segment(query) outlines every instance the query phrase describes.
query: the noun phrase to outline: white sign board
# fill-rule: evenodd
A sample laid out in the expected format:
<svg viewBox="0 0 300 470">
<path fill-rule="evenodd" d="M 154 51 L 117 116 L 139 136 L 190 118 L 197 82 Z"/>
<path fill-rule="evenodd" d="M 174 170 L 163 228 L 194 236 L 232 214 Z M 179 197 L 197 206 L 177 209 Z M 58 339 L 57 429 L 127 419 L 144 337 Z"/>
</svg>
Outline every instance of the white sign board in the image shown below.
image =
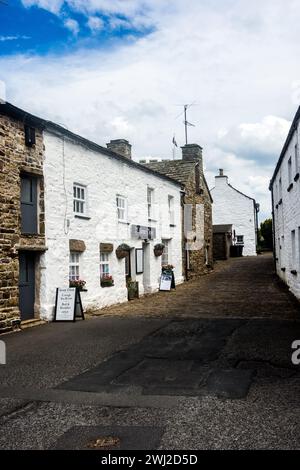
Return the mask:
<svg viewBox="0 0 300 470">
<path fill-rule="evenodd" d="M 56 297 L 55 316 L 54 321 L 75 321 L 75 312 L 76 292 L 76 288 L 58 288 L 57 291 Z"/>
<path fill-rule="evenodd" d="M 172 280 L 172 274 L 166 273 L 162 273 L 161 277 L 160 286 L 160 291 L 169 291 L 171 290 Z"/>
</svg>

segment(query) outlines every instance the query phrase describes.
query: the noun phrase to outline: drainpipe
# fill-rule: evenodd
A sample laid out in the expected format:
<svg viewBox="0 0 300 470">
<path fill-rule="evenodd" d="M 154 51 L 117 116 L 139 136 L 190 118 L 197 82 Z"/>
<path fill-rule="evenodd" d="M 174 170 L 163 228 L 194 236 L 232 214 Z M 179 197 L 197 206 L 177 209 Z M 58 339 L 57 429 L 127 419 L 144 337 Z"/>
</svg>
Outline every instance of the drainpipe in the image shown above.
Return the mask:
<svg viewBox="0 0 300 470">
<path fill-rule="evenodd" d="M 185 238 L 184 225 L 184 212 L 185 200 L 185 196 L 186 194 L 184 190 L 181 190 L 181 197 L 182 217 L 182 246 L 184 265 L 184 275 L 186 282 L 188 279 L 188 270 L 187 266 L 188 262 L 186 246 Z"/>
<path fill-rule="evenodd" d="M 272 229 L 273 235 L 273 256 L 275 269 L 275 273 L 277 273 L 277 264 L 276 260 L 277 256 L 276 249 L 275 227 L 275 219 L 274 202 L 273 185 L 271 182 L 269 188 L 271 192 L 272 204 L 272 217 L 273 225 Z"/>
</svg>

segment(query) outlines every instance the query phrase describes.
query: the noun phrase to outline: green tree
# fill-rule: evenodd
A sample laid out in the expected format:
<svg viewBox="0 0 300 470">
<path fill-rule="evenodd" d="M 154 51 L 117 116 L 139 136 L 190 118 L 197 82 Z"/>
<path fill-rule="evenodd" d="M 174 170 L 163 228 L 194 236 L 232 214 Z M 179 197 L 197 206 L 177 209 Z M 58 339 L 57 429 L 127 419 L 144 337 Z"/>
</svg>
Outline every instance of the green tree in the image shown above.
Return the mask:
<svg viewBox="0 0 300 470">
<path fill-rule="evenodd" d="M 260 228 L 260 242 L 262 246 L 266 249 L 273 250 L 273 224 L 272 219 L 266 219 L 265 221 L 261 223 Z"/>
</svg>

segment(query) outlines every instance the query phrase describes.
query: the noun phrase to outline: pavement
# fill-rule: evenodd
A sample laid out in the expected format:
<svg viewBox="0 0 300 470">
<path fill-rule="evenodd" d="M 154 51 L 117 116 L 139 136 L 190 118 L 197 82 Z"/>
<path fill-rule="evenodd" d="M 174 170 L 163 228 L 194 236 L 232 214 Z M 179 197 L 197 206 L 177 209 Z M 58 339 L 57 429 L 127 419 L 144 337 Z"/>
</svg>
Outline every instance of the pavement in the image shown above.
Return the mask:
<svg viewBox="0 0 300 470">
<path fill-rule="evenodd" d="M 291 364 L 292 342 L 300 338 L 300 305 L 274 275 L 271 255 L 265 255 L 254 258 L 232 259 L 225 263 L 219 263 L 213 273 L 198 280 L 179 286 L 172 293 L 158 293 L 126 304 L 108 308 L 75 323 L 53 323 L 2 336 L 7 346 L 7 365 L 0 368 L 0 449 L 84 449 L 104 445 L 125 449 L 300 449 L 300 367 Z"/>
</svg>

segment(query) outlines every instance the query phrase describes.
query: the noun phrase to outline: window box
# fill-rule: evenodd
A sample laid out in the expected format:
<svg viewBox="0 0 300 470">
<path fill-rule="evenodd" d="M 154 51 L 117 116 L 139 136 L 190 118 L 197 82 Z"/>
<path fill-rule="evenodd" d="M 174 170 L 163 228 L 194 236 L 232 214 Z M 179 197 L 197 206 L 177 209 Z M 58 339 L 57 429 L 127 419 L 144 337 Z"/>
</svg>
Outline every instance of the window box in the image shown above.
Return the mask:
<svg viewBox="0 0 300 470">
<path fill-rule="evenodd" d="M 87 216 L 76 214 L 75 213 L 74 217 L 80 219 L 86 220 L 90 220 L 92 218 Z"/>
<path fill-rule="evenodd" d="M 300 177 L 300 173 L 297 173 L 294 179 L 295 183 L 296 182 L 298 181 Z"/>
<path fill-rule="evenodd" d="M 88 291 L 85 289 L 86 281 L 79 279 L 77 280 L 69 280 L 69 287 L 71 288 L 75 288 L 79 290 L 80 291 Z"/>
<path fill-rule="evenodd" d="M 114 281 L 112 277 L 113 276 L 107 275 L 103 275 L 101 278 L 100 285 L 101 283 L 101 287 L 110 287 L 114 286 Z"/>
</svg>

